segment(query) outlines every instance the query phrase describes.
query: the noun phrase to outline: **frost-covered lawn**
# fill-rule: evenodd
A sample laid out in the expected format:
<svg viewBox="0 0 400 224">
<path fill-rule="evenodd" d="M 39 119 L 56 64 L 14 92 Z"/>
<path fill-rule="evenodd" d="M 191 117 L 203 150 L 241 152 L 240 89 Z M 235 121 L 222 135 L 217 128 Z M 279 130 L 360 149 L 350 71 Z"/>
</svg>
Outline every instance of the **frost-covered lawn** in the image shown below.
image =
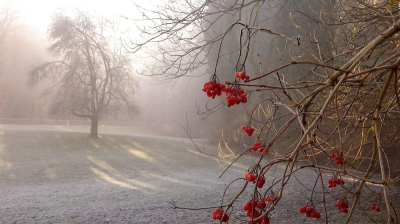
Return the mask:
<svg viewBox="0 0 400 224">
<path fill-rule="evenodd" d="M 181 139 L 156 136 L 150 131 L 124 127 L 100 127 L 101 138 L 97 140 L 89 140 L 85 132 L 89 127 L 71 126 L 40 126 L 2 125 L 0 129 L 0 220 L 6 223 L 44 223 L 109 223 L 209 223 L 210 218 L 209 211 L 193 212 L 172 210 L 168 201 L 177 201 L 186 206 L 204 206 L 218 202 L 216 189 L 221 190 L 225 179 L 218 180 L 218 176 L 224 166 L 215 159 L 199 154 L 188 141 Z"/>
<path fill-rule="evenodd" d="M 226 183 L 243 175 L 250 164 L 251 156 L 242 159 L 219 180 L 218 177 L 228 164 L 213 157 L 205 156 L 197 152 L 187 139 L 172 138 L 139 128 L 117 127 L 100 127 L 101 139 L 91 140 L 86 137 L 88 127 L 76 126 L 41 126 L 1 125 L 0 130 L 0 222 L 7 223 L 176 223 L 212 223 L 211 218 L 212 210 L 174 210 L 168 202 L 175 201 L 181 207 L 197 207 L 218 206 Z M 298 189 L 302 187 L 298 182 L 294 181 L 288 185 L 288 191 L 280 206 L 275 209 L 272 215 L 273 223 L 295 223 L 294 220 L 303 220 L 297 209 L 306 202 Z M 250 199 L 246 197 L 240 197 L 236 215 L 241 214 L 242 203 Z M 308 180 L 312 174 L 304 174 L 297 177 L 312 186 L 313 182 Z M 358 218 L 351 223 L 368 223 L 365 214 L 362 219 Z M 228 197 L 232 197 L 237 190 L 228 193 Z M 274 180 L 272 176 L 267 178 L 267 182 Z M 208 152 L 213 152 L 211 147 L 207 147 Z M 276 175 L 282 172 L 278 167 Z M 338 213 L 337 217 L 343 216 Z"/>
</svg>

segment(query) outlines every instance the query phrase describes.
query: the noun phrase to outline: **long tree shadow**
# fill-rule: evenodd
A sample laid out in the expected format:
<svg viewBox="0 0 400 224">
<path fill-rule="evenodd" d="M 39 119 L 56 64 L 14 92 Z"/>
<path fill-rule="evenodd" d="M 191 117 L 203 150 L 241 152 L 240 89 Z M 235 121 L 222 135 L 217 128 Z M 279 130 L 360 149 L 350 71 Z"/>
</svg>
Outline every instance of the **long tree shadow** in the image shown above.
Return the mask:
<svg viewBox="0 0 400 224">
<path fill-rule="evenodd" d="M 6 182 L 18 184 L 25 181 L 29 178 L 36 178 L 33 182 L 54 181 L 58 180 L 62 182 L 73 181 L 84 177 L 89 179 L 92 173 L 99 178 L 127 187 L 134 189 L 137 183 L 138 188 L 161 189 L 163 186 L 153 187 L 132 178 L 152 179 L 160 179 L 185 185 L 201 186 L 197 184 L 193 184 L 191 180 L 195 181 L 199 178 L 192 175 L 188 175 L 186 171 L 192 169 L 201 170 L 204 166 L 215 165 L 215 159 L 203 157 L 194 153 L 180 140 L 132 137 L 133 136 L 104 135 L 98 139 L 91 139 L 80 133 L 41 131 L 28 131 L 8 130 L 0 133 L 0 177 Z M 202 182 L 214 182 L 209 179 Z"/>
<path fill-rule="evenodd" d="M 92 149 L 87 153 L 91 156 L 87 158 L 96 164 L 100 161 L 108 167 L 112 167 L 113 170 L 108 169 L 108 173 L 120 177 L 122 172 L 128 181 L 133 176 L 139 176 L 143 179 L 157 184 L 157 179 L 177 183 L 183 186 L 187 185 L 199 187 L 206 187 L 205 183 L 214 181 L 204 179 L 203 184 L 195 184 L 198 177 L 188 174 L 187 170 L 198 169 L 205 168 L 204 159 L 189 152 L 180 141 L 145 139 L 135 137 L 115 136 L 103 136 L 103 138 L 95 140 L 89 140 L 92 145 L 98 150 L 105 150 L 113 155 L 96 154 Z M 95 153 L 97 162 L 92 161 Z M 208 163 L 215 163 L 210 157 Z M 160 190 L 164 186 L 159 186 Z"/>
</svg>

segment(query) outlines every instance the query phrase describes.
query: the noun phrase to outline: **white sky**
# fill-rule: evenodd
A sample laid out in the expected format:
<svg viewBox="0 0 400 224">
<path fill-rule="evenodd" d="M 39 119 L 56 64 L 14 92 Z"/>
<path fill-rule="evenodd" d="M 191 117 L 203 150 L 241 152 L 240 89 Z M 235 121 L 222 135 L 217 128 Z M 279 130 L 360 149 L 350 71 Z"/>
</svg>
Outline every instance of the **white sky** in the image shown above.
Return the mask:
<svg viewBox="0 0 400 224">
<path fill-rule="evenodd" d="M 135 8 L 132 2 L 135 2 L 145 7 L 150 7 L 152 3 L 161 1 L 157 0 L 87 0 L 0 0 L 0 2 L 8 2 L 12 7 L 18 13 L 18 17 L 25 21 L 28 25 L 32 25 L 41 30 L 46 30 L 51 21 L 51 15 L 55 12 L 60 9 L 68 11 L 72 9 L 77 8 L 85 10 L 99 14 L 105 17 L 115 17 L 121 15 L 132 17 L 135 16 Z"/>
<path fill-rule="evenodd" d="M 52 16 L 54 13 L 61 10 L 69 13 L 75 9 L 79 9 L 114 20 L 115 19 L 120 19 L 119 22 L 123 22 L 120 26 L 121 30 L 129 30 L 129 33 L 120 34 L 125 38 L 136 41 L 141 40 L 140 32 L 137 31 L 134 22 L 120 18 L 121 15 L 134 19 L 140 19 L 141 17 L 132 1 L 144 8 L 152 8 L 157 4 L 162 4 L 163 0 L 0 0 L 0 6 L 5 4 L 11 7 L 12 12 L 15 12 L 19 24 L 30 27 L 30 30 L 35 30 L 36 32 L 31 35 L 43 40 L 47 40 L 48 37 L 47 32 L 48 27 L 51 22 Z M 137 59 L 136 62 L 140 63 Z"/>
<path fill-rule="evenodd" d="M 6 4 L 10 6 L 12 11 L 17 14 L 18 23 L 31 28 L 28 30 L 36 30 L 31 36 L 46 41 L 48 37 L 47 30 L 51 22 L 52 16 L 54 13 L 60 10 L 70 12 L 74 9 L 79 9 L 111 19 L 119 18 L 125 24 L 120 24 L 121 30 L 129 29 L 129 33 L 120 34 L 127 40 L 137 41 L 141 39 L 140 32 L 137 31 L 134 22 L 122 19 L 121 15 L 134 19 L 140 19 L 141 15 L 137 10 L 133 2 L 144 8 L 150 9 L 168 0 L 0 0 L 0 6 Z M 136 58 L 133 62 L 138 69 L 143 66 L 144 62 L 139 58 L 143 58 L 138 53 L 132 57 Z"/>
</svg>

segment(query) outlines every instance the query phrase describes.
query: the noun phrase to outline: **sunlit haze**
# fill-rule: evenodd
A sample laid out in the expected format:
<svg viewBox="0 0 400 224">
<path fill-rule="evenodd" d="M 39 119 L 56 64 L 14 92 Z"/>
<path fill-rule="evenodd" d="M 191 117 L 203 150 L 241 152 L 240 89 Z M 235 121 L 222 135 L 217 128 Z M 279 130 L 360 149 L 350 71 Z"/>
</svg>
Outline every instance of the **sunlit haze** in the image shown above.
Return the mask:
<svg viewBox="0 0 400 224">
<path fill-rule="evenodd" d="M 29 23 L 36 26 L 40 29 L 46 29 L 51 20 L 51 15 L 58 10 L 64 10 L 81 9 L 100 14 L 106 17 L 113 17 L 121 15 L 130 15 L 135 10 L 130 0 L 99 1 L 95 0 L 67 0 L 69 1 L 61 0 L 12 0 L 10 2 L 13 8 L 18 12 L 21 17 Z"/>
<path fill-rule="evenodd" d="M 87 12 L 118 22 L 120 30 L 125 30 L 124 34 L 119 34 L 122 41 L 129 40 L 141 41 L 141 36 L 136 27 L 140 23 L 135 19 L 140 19 L 141 15 L 137 10 L 134 3 L 141 7 L 153 10 L 155 5 L 162 4 L 162 0 L 149 0 L 151 1 L 131 0 L 99 1 L 95 0 L 38 0 L 34 1 L 30 0 L 0 0 L 0 5 L 9 7 L 14 14 L 16 19 L 15 23 L 24 28 L 18 30 L 30 33 L 24 37 L 37 40 L 36 42 L 28 45 L 40 47 L 30 54 L 32 62 L 26 63 L 27 69 L 45 59 L 40 54 L 45 54 L 46 50 L 49 45 L 47 29 L 52 21 L 52 15 L 57 12 L 67 13 L 73 15 L 74 10 L 78 9 Z M 153 85 L 156 81 L 156 79 L 141 76 L 135 72 L 144 69 L 144 59 L 142 51 L 135 54 L 131 54 L 134 70 L 133 74 L 139 82 L 139 87 L 136 91 L 135 97 L 140 105 L 140 114 L 136 116 L 136 121 L 151 120 L 152 125 L 159 123 L 168 123 L 168 127 L 176 126 L 185 122 L 184 115 L 186 111 L 177 108 L 174 103 L 165 104 L 167 98 L 173 98 L 177 100 L 176 103 L 183 97 L 181 88 L 176 88 L 172 91 L 168 89 L 168 94 L 165 94 L 165 89 L 170 87 L 165 86 Z M 154 105 L 155 100 L 161 101 L 156 105 L 162 105 L 163 114 L 155 110 Z M 191 110 L 195 111 L 195 100 L 191 98 Z M 182 80 L 183 89 L 185 89 L 188 80 Z M 175 129 L 181 129 L 181 127 L 175 127 Z M 175 110 L 179 110 L 178 114 Z"/>
</svg>

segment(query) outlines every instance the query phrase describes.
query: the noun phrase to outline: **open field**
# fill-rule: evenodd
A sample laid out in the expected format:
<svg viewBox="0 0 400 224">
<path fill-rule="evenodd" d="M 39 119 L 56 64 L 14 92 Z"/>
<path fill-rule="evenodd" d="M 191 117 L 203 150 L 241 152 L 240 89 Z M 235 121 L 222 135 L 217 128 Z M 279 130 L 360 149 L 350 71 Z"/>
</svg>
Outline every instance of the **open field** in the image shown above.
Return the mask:
<svg viewBox="0 0 400 224">
<path fill-rule="evenodd" d="M 75 126 L 40 126 L 4 125 L 0 128 L 0 222 L 5 223 L 179 223 L 211 223 L 211 210 L 174 210 L 169 202 L 176 201 L 180 207 L 199 207 L 218 206 L 226 184 L 237 177 L 241 177 L 248 167 L 249 161 L 254 159 L 250 155 L 240 160 L 221 179 L 217 178 L 229 163 L 198 153 L 187 139 L 173 138 L 158 135 L 150 131 L 132 128 L 100 127 L 101 138 L 97 140 L 87 139 L 87 127 Z M 290 223 L 303 218 L 297 208 L 304 204 L 305 200 L 297 189 L 302 185 L 293 180 L 289 186 L 282 204 L 274 210 L 272 217 L 273 223 Z M 372 223 L 363 213 L 360 217 L 356 217 L 352 223 Z M 310 182 L 308 186 L 313 186 L 309 180 L 311 175 L 303 172 L 298 178 L 305 183 Z M 227 198 L 232 197 L 235 191 L 228 193 Z M 336 222 L 345 216 L 338 214 Z M 249 199 L 241 197 L 239 201 L 243 202 Z M 212 147 L 205 148 L 212 153 Z M 313 224 L 317 220 L 308 220 Z M 272 181 L 273 176 L 266 181 Z M 281 172 L 279 167 L 276 174 Z"/>
<path fill-rule="evenodd" d="M 202 207 L 217 201 L 215 188 L 221 189 L 227 179 L 218 180 L 218 173 L 226 166 L 217 164 L 215 159 L 206 157 L 193 150 L 191 145 L 183 139 L 152 135 L 151 131 L 128 129 L 124 126 L 121 130 L 101 127 L 100 133 L 104 133 L 99 140 L 86 139 L 85 127 L 73 126 L 1 126 L 0 131 L 0 218 L 5 223 L 41 223 L 45 222 L 54 223 L 117 223 L 121 222 L 134 223 L 170 223 L 181 222 L 185 223 L 206 222 L 210 219 L 208 210 L 205 217 L 183 211 L 171 210 L 168 201 L 181 201 L 190 206 L 197 205 L 196 200 L 203 200 Z M 240 171 L 235 166 L 232 170 Z"/>
</svg>

